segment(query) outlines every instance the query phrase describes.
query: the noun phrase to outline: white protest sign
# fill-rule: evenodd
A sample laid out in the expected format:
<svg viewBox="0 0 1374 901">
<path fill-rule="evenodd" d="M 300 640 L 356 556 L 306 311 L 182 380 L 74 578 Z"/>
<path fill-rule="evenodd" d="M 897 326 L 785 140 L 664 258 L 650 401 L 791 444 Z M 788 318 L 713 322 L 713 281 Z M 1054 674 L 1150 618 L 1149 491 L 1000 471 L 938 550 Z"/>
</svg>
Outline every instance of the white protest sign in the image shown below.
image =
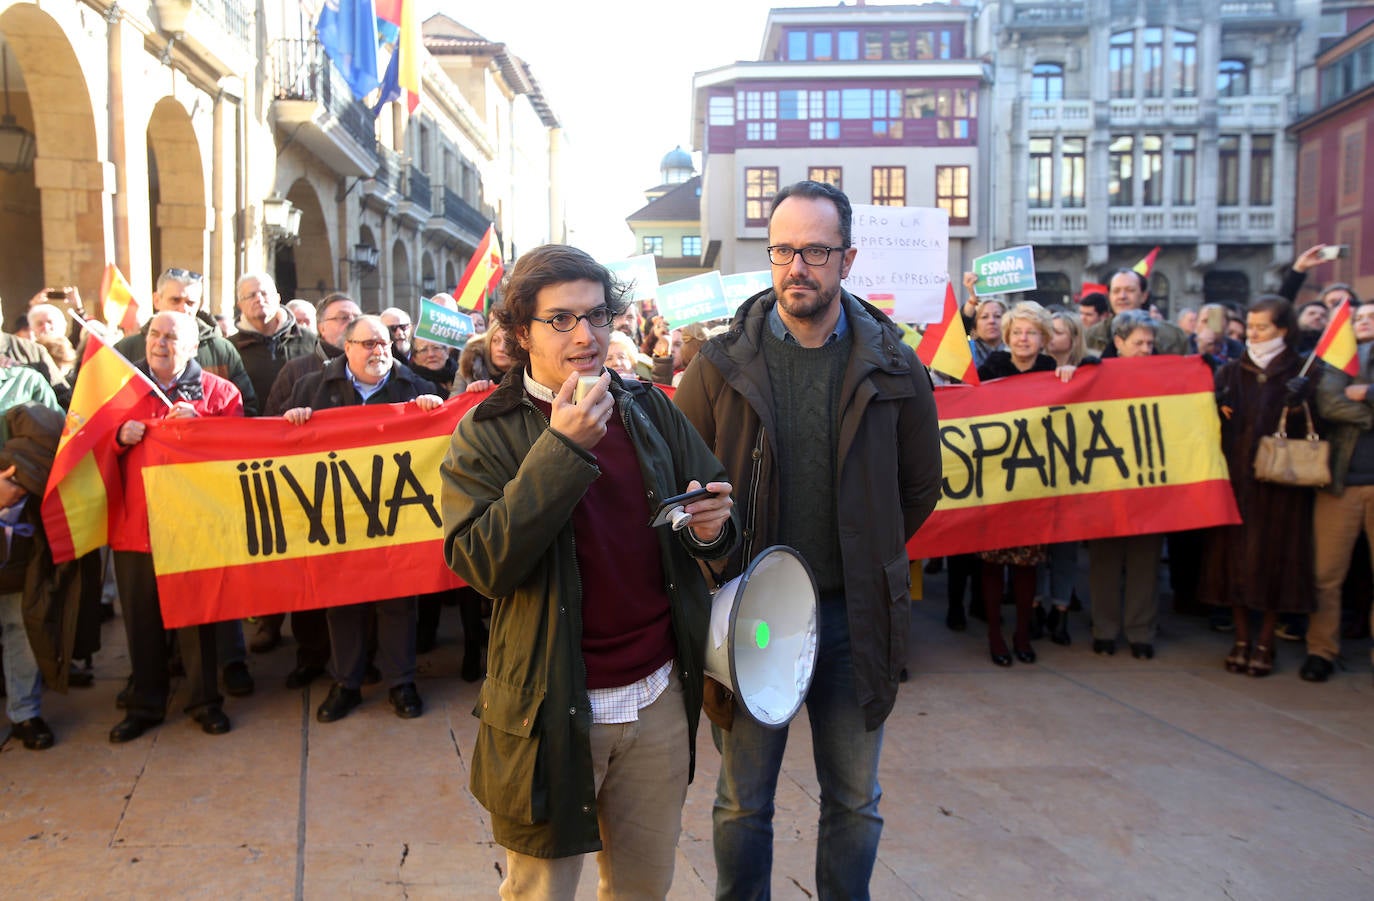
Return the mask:
<svg viewBox="0 0 1374 901">
<path fill-rule="evenodd" d="M 731 305 L 726 299 L 719 270 L 661 285 L 658 290 L 656 301 L 660 315 L 675 329 L 692 323 L 730 317 L 734 313 L 736 305 Z"/>
<path fill-rule="evenodd" d="M 942 321 L 948 270 L 949 217 L 946 210 L 935 208 L 897 207 L 856 204 L 853 208 L 852 244 L 858 251 L 848 277 L 842 282 L 846 290 L 882 308 L 891 307 L 897 321 L 926 323 Z"/>
<path fill-rule="evenodd" d="M 636 302 L 655 299 L 659 284 L 655 257 L 650 254 L 636 256 L 621 260 L 603 263 L 610 271 L 616 280 L 628 288 L 627 299 Z"/>
</svg>

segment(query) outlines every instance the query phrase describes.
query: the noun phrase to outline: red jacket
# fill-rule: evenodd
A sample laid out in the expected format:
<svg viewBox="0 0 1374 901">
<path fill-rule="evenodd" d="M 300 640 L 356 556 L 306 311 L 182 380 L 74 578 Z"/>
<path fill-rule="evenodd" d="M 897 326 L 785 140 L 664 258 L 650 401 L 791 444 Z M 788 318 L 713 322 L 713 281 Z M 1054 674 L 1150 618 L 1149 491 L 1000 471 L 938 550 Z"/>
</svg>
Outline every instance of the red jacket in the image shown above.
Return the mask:
<svg viewBox="0 0 1374 901">
<path fill-rule="evenodd" d="M 151 552 L 147 523 L 147 505 L 144 491 L 141 462 L 136 454 L 131 461 L 130 448 L 118 444 L 117 432 L 109 439 L 115 442 L 121 457 L 124 502 L 118 516 L 118 524 L 112 527 L 108 542 L 113 550 Z M 201 416 L 243 416 L 243 403 L 240 391 L 231 381 L 202 370 L 193 358 L 166 395 L 171 401 L 188 401 Z M 165 417 L 169 407 L 151 391 L 131 412 L 126 420 L 156 421 Z M 150 374 L 145 361 L 134 365 L 146 375 Z"/>
</svg>

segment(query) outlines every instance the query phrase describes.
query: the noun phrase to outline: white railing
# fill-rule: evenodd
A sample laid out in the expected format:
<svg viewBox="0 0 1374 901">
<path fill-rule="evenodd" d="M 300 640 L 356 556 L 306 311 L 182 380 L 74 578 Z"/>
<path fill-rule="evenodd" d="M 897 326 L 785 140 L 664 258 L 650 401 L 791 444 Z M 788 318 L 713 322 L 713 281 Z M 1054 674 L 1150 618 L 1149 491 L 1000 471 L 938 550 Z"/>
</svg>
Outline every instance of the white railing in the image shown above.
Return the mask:
<svg viewBox="0 0 1374 901">
<path fill-rule="evenodd" d="M 1027 104 L 1027 125 L 1033 129 L 1047 129 L 1065 127 L 1071 128 L 1088 126 L 1091 122 L 1091 101 L 1081 100 L 1067 101 L 1032 101 Z"/>
<path fill-rule="evenodd" d="M 1028 236 L 1036 237 L 1047 243 L 1052 243 L 1052 239 L 1059 237 L 1080 237 L 1088 231 L 1088 218 L 1086 213 L 1080 210 L 1042 210 L 1033 212 L 1028 215 Z"/>
<path fill-rule="evenodd" d="M 1140 123 L 1178 125 L 1190 125 L 1199 121 L 1200 107 L 1196 98 L 1120 98 L 1109 101 L 1110 124 L 1114 126 L 1132 125 Z"/>
<path fill-rule="evenodd" d="M 1219 124 L 1226 127 L 1275 128 L 1285 125 L 1283 113 L 1286 102 L 1284 98 L 1260 96 L 1258 97 L 1218 97 Z"/>
</svg>

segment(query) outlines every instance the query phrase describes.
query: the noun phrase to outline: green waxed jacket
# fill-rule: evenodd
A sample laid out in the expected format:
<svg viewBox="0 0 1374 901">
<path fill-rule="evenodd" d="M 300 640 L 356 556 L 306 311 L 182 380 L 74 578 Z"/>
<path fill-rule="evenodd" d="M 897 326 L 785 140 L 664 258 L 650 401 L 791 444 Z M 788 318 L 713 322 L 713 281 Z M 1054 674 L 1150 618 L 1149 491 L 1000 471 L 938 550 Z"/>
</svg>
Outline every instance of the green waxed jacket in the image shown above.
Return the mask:
<svg viewBox="0 0 1374 901">
<path fill-rule="evenodd" d="M 582 609 L 572 516 L 588 487 L 599 475 L 596 458 L 549 428 L 547 418 L 525 395 L 523 367 L 514 367 L 493 395 L 460 420 L 441 470 L 445 558 L 450 567 L 480 593 L 494 599 L 487 675 L 473 713 L 480 719 L 471 770 L 470 790 L 490 813 L 496 842 L 520 853 L 550 859 L 600 850 L 590 743 L 591 716 L 581 644 Z M 651 507 L 685 489 L 690 480 L 724 481 L 726 471 L 687 421 L 658 389 L 636 382 L 622 382 L 613 373 L 611 389 L 638 455 Z M 716 542 L 704 548 L 689 540 L 687 531 L 658 530 L 677 651 L 677 673 L 684 692 L 690 748 L 694 748 L 703 688 L 703 665 L 710 608 L 708 588 L 696 560 L 725 556 L 737 542 L 738 528 L 734 515 Z M 627 521 L 625 528 L 648 526 Z"/>
</svg>

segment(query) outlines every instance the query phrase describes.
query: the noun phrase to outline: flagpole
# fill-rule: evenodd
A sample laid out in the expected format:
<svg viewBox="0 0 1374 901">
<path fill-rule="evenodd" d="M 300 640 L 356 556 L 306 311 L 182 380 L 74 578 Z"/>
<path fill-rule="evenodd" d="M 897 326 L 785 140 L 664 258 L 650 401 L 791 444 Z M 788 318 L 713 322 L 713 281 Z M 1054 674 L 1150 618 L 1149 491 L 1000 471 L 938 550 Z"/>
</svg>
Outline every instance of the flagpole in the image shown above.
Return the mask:
<svg viewBox="0 0 1374 901">
<path fill-rule="evenodd" d="M 175 405 L 158 385 L 145 375 L 126 357 L 115 349 L 113 345 L 106 342 L 104 337 L 85 319 L 69 308 L 68 313 L 88 334 L 100 341 L 102 345 L 125 363 L 152 391 L 170 409 Z"/>
</svg>

